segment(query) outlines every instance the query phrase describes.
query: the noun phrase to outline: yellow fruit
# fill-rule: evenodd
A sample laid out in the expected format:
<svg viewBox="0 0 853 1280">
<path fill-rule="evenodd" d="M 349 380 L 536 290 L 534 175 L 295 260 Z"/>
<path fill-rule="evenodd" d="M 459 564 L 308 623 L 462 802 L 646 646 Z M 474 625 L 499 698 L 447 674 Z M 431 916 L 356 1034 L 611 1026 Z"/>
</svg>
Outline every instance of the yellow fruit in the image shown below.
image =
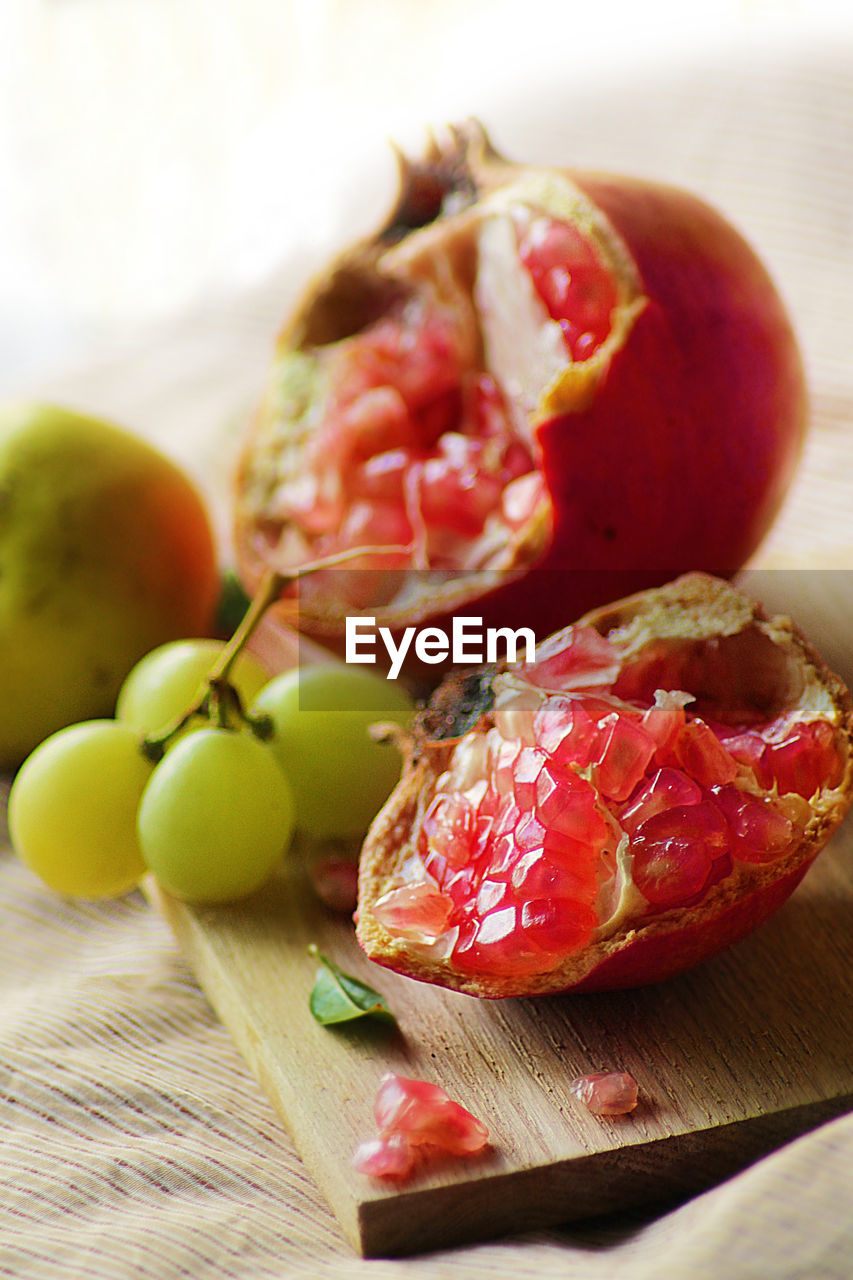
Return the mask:
<svg viewBox="0 0 853 1280">
<path fill-rule="evenodd" d="M 214 541 L 203 500 L 185 475 L 153 447 L 113 425 L 46 404 L 19 404 L 0 409 L 0 767 L 14 767 L 46 736 L 69 723 L 112 714 L 121 682 L 143 654 L 170 639 L 210 633 L 219 579 Z"/>
</svg>

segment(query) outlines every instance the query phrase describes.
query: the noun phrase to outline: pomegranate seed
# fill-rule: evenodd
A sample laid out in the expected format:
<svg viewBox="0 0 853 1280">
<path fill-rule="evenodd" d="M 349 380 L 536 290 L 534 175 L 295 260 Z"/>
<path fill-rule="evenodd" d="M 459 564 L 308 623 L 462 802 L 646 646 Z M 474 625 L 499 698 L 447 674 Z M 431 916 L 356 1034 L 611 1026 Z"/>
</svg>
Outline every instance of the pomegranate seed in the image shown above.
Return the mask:
<svg viewBox="0 0 853 1280">
<path fill-rule="evenodd" d="M 353 859 L 333 856 L 315 863 L 310 869 L 310 877 L 313 889 L 322 902 L 332 910 L 349 913 L 355 910 L 357 901 L 358 865 Z"/>
<path fill-rule="evenodd" d="M 513 764 L 513 794 L 519 809 L 523 811 L 532 809 L 535 801 L 537 782 L 546 760 L 545 755 L 534 748 L 524 747 L 517 756 Z"/>
<path fill-rule="evenodd" d="M 470 906 L 472 900 L 476 893 L 477 874 L 474 868 L 469 867 L 452 874 L 448 874 L 442 885 L 443 890 L 451 900 L 455 908 L 460 911 Z"/>
<path fill-rule="evenodd" d="M 439 394 L 432 400 L 413 409 L 412 414 L 412 421 L 417 438 L 425 447 L 438 443 L 444 433 L 453 431 L 454 427 L 460 422 L 463 410 L 462 392 L 460 386 L 452 386 Z"/>
<path fill-rule="evenodd" d="M 547 640 L 538 650 L 536 663 L 523 669 L 525 678 L 538 687 L 559 691 L 609 684 L 619 672 L 619 659 L 612 645 L 592 627 L 574 626 Z"/>
<path fill-rule="evenodd" d="M 559 865 L 546 854 L 545 850 L 535 850 L 523 855 L 516 862 L 511 871 L 510 884 L 522 900 L 567 898 L 581 900 L 589 896 L 589 878 L 583 876 L 578 869 L 584 866 L 582 857 L 576 856 L 568 866 Z M 583 852 L 583 846 L 576 845 L 577 854 Z"/>
<path fill-rule="evenodd" d="M 492 842 L 488 851 L 488 871 L 490 875 L 497 876 L 509 874 L 518 860 L 518 853 L 515 843 L 514 836 L 510 831 L 496 837 Z"/>
<path fill-rule="evenodd" d="M 508 525 L 515 530 L 529 521 L 541 506 L 545 493 L 544 479 L 538 472 L 530 472 L 511 481 L 504 490 L 502 500 L 503 515 Z"/>
<path fill-rule="evenodd" d="M 704 721 L 697 719 L 686 723 L 678 734 L 675 744 L 675 754 L 684 771 L 701 785 L 708 787 L 729 783 L 738 775 L 737 763 Z"/>
<path fill-rule="evenodd" d="M 518 693 L 497 705 L 494 712 L 495 727 L 503 738 L 527 745 L 534 745 L 535 741 L 533 729 L 535 712 L 541 703 L 541 696 L 532 690 Z"/>
<path fill-rule="evenodd" d="M 516 928 L 511 929 L 506 936 L 497 939 L 485 933 L 481 939 L 481 925 L 473 918 L 465 929 L 460 929 L 459 939 L 453 953 L 454 964 L 461 970 L 472 973 L 489 973 L 514 976 L 525 976 L 542 970 L 543 966 L 547 967 L 547 958 L 542 952 L 525 945 L 525 941 Z"/>
<path fill-rule="evenodd" d="M 583 903 L 564 898 L 539 898 L 524 902 L 521 908 L 521 927 L 527 940 L 547 953 L 566 955 L 587 943 L 598 924 L 598 919 L 593 909 Z"/>
<path fill-rule="evenodd" d="M 769 863 L 784 855 L 790 848 L 798 833 L 791 819 L 779 810 L 769 798 L 754 798 L 729 785 L 715 792 L 715 800 L 725 815 L 730 829 L 732 853 L 739 861 L 756 864 Z"/>
<path fill-rule="evenodd" d="M 732 736 L 725 735 L 721 739 L 724 746 L 735 761 L 752 769 L 758 785 L 768 789 L 772 786 L 772 779 L 765 763 L 767 745 L 757 732 L 746 731 Z"/>
<path fill-rule="evenodd" d="M 412 1145 L 428 1144 L 454 1155 L 470 1155 L 481 1151 L 487 1144 L 489 1135 L 487 1127 L 459 1104 L 451 1100 L 447 1093 L 437 1085 L 388 1072 L 382 1077 L 374 1104 L 374 1115 L 381 1134 L 402 1136 Z"/>
<path fill-rule="evenodd" d="M 533 733 L 536 744 L 550 756 L 555 763 L 567 769 L 574 764 L 584 767 L 592 760 L 598 737 L 598 728 L 595 720 L 587 710 L 583 702 L 577 699 L 550 698 L 537 709 L 533 722 Z"/>
<path fill-rule="evenodd" d="M 628 1072 L 598 1071 L 580 1077 L 572 1082 L 569 1088 L 588 1110 L 597 1115 L 622 1115 L 630 1113 L 636 1108 L 638 1099 L 638 1088 L 636 1080 Z"/>
<path fill-rule="evenodd" d="M 381 546 L 407 546 L 412 540 L 412 527 L 405 514 L 398 504 L 391 502 L 371 502 L 360 500 L 351 506 L 341 526 L 338 537 L 338 546 L 343 549 L 370 545 Z M 381 557 L 372 556 L 364 560 L 368 567 L 385 567 Z M 405 563 L 400 553 L 394 553 L 388 563 L 390 567 Z"/>
<path fill-rule="evenodd" d="M 533 456 L 529 448 L 519 440 L 509 437 L 504 445 L 501 474 L 508 487 L 514 480 L 523 479 L 530 481 L 532 476 L 540 474 L 535 470 L 535 464 Z M 481 436 L 485 437 L 486 432 L 480 432 Z"/>
<path fill-rule="evenodd" d="M 780 793 L 795 793 L 809 799 L 824 786 L 836 785 L 840 777 L 842 765 L 835 744 L 835 733 L 831 725 L 820 721 L 798 726 L 786 741 L 768 746 L 765 756 L 769 772 Z"/>
<path fill-rule="evenodd" d="M 655 753 L 656 745 L 654 739 L 639 725 L 614 713 L 599 724 L 600 736 L 597 750 L 598 766 L 596 773 L 597 785 L 602 794 L 616 801 L 624 800 L 629 796 L 643 776 Z"/>
<path fill-rule="evenodd" d="M 428 459 L 424 464 L 421 509 L 423 518 L 433 537 L 436 529 L 448 529 L 464 537 L 473 537 L 480 533 L 488 516 L 500 503 L 502 492 L 501 481 L 481 470 L 482 445 L 465 440 L 468 457 L 436 457 Z M 449 439 L 446 435 L 441 442 L 443 447 Z"/>
<path fill-rule="evenodd" d="M 464 794 L 438 794 L 433 800 L 424 818 L 423 827 L 430 848 L 444 859 L 448 865 L 456 869 L 461 868 L 469 861 L 474 847 L 474 831 L 475 811 Z"/>
<path fill-rule="evenodd" d="M 521 817 L 521 813 L 512 796 L 506 796 L 501 801 L 493 820 L 493 830 L 496 835 L 513 835 Z"/>
<path fill-rule="evenodd" d="M 487 784 L 477 805 L 477 818 L 478 822 L 487 818 L 490 823 L 495 816 L 500 802 L 500 798 L 495 790 Z"/>
<path fill-rule="evenodd" d="M 489 912 L 506 904 L 510 899 L 510 892 L 508 884 L 504 881 L 498 880 L 484 879 L 480 885 L 475 904 L 477 915 L 484 916 Z"/>
<path fill-rule="evenodd" d="M 542 850 L 561 870 L 575 873 L 583 878 L 587 885 L 597 886 L 598 871 L 602 848 L 596 844 L 592 845 L 566 837 L 554 832 L 547 832 Z"/>
<path fill-rule="evenodd" d="M 632 796 L 620 817 L 620 824 L 630 835 L 645 821 L 668 808 L 698 804 L 702 799 L 702 791 L 698 784 L 679 770 L 665 767 L 658 770 L 653 777 Z"/>
<path fill-rule="evenodd" d="M 453 902 L 433 884 L 419 883 L 395 888 L 378 899 L 373 908 L 373 916 L 391 933 L 420 935 L 427 938 L 439 937 L 448 926 L 453 909 Z"/>
<path fill-rule="evenodd" d="M 595 793 L 591 785 L 576 775 L 558 775 L 550 766 L 542 768 L 537 784 L 536 803 L 536 815 L 547 831 L 597 849 L 603 847 L 607 834 L 607 827 L 595 804 Z"/>
<path fill-rule="evenodd" d="M 578 327 L 565 320 L 559 322 L 564 334 L 565 339 L 575 361 L 584 361 L 589 359 L 601 343 L 606 333 L 583 332 L 578 336 Z"/>
<path fill-rule="evenodd" d="M 523 814 L 514 831 L 516 848 L 522 852 L 526 852 L 543 848 L 547 832 L 544 826 L 538 820 L 533 812 Z"/>
<path fill-rule="evenodd" d="M 398 391 L 393 386 L 379 386 L 366 389 L 338 412 L 337 435 L 344 465 L 349 466 L 356 460 L 365 459 L 404 443 L 415 442 L 406 406 Z"/>
<path fill-rule="evenodd" d="M 401 507 L 403 502 L 404 477 L 414 460 L 413 451 L 406 448 L 396 448 L 377 454 L 365 461 L 356 471 L 352 481 L 352 491 L 354 495 L 373 501 L 397 502 Z"/>
<path fill-rule="evenodd" d="M 477 932 L 477 942 L 482 946 L 504 943 L 513 936 L 516 930 L 516 909 L 514 905 L 491 911 L 482 917 Z"/>
<path fill-rule="evenodd" d="M 674 692 L 658 689 L 654 695 L 654 705 L 647 709 L 643 716 L 642 723 L 643 727 L 656 742 L 659 754 L 664 758 L 673 749 L 675 740 L 686 720 L 684 709 L 685 703 L 692 701 L 691 696 L 679 691 Z"/>
<path fill-rule="evenodd" d="M 686 903 L 703 890 L 708 882 L 714 859 L 723 857 L 728 849 L 728 827 L 722 814 L 712 802 L 705 801 L 697 805 L 679 806 L 665 810 L 649 819 L 639 827 L 631 842 L 633 858 L 632 874 L 635 885 L 648 902 L 658 906 L 672 906 Z"/>
<path fill-rule="evenodd" d="M 711 873 L 712 861 L 704 845 L 673 838 L 662 844 L 640 844 L 635 848 L 632 874 L 635 885 L 648 902 L 661 907 L 685 904 L 703 890 Z"/>
<path fill-rule="evenodd" d="M 395 1133 L 363 1142 L 357 1147 L 352 1163 L 357 1172 L 373 1177 L 404 1180 L 409 1177 L 413 1169 L 415 1161 L 415 1154 L 410 1143 L 401 1135 Z"/>
<path fill-rule="evenodd" d="M 394 331 L 389 346 L 389 368 L 394 382 L 411 412 L 432 403 L 441 395 L 458 387 L 461 379 L 461 369 L 456 354 L 454 336 L 449 325 L 442 324 L 433 315 L 428 322 L 419 326 L 400 329 L 392 323 L 387 328 Z"/>
<path fill-rule="evenodd" d="M 519 254 L 551 317 L 561 323 L 573 359 L 587 358 L 609 333 L 612 311 L 618 300 L 616 285 L 600 261 L 592 245 L 576 227 L 555 220 L 538 218 L 528 227 L 519 244 Z"/>
<path fill-rule="evenodd" d="M 521 929 L 517 906 L 509 905 L 492 911 L 478 919 L 475 914 L 462 924 L 453 954 L 455 965 L 469 972 L 492 973 L 528 974 L 547 966 L 547 960 L 541 951 L 533 947 L 527 942 Z"/>
<path fill-rule="evenodd" d="M 506 739 L 496 730 L 491 730 L 488 735 L 488 751 L 487 764 L 490 769 L 492 786 L 496 794 L 502 798 L 511 795 L 513 788 L 513 767 L 515 759 L 521 749 L 520 740 Z"/>
<path fill-rule="evenodd" d="M 725 817 L 716 803 L 709 799 L 703 799 L 698 803 L 672 806 L 642 823 L 637 829 L 637 837 L 649 841 L 662 841 L 672 838 L 682 838 L 705 843 L 714 857 L 722 855 L 728 845 L 729 831 Z"/>
<path fill-rule="evenodd" d="M 471 415 L 475 434 L 480 438 L 487 439 L 495 437 L 502 437 L 506 434 L 508 414 L 506 403 L 502 393 L 494 379 L 487 373 L 477 373 L 469 384 L 469 394 L 472 401 Z M 514 447 L 524 456 L 519 474 L 531 470 L 532 460 L 529 450 L 520 442 L 514 442 Z"/>
</svg>

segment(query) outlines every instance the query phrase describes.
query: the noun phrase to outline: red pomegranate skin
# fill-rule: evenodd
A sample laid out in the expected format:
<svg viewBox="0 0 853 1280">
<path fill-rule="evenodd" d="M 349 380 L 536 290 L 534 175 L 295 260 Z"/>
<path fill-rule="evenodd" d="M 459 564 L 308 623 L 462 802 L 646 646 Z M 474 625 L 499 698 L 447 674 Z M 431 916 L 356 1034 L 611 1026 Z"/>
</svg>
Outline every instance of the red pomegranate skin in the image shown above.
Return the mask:
<svg viewBox="0 0 853 1280">
<path fill-rule="evenodd" d="M 593 607 L 663 582 L 691 568 L 729 577 L 749 559 L 771 526 L 793 477 L 801 450 L 807 414 L 807 394 L 800 350 L 782 300 L 760 259 L 734 228 L 703 201 L 672 187 L 622 178 L 572 174 L 573 179 L 605 213 L 631 250 L 646 301 L 623 346 L 615 352 L 586 407 L 542 420 L 536 427 L 546 485 L 553 505 L 553 531 L 548 548 L 525 578 L 508 583 L 483 602 L 487 625 L 500 622 L 534 625 L 538 635 L 549 633 Z"/>
<path fill-rule="evenodd" d="M 590 406 L 579 413 L 549 420 L 538 429 L 557 520 L 552 548 L 573 546 L 576 563 L 589 568 L 640 568 L 662 573 L 685 567 L 732 572 L 753 552 L 773 519 L 790 482 L 800 449 L 806 412 L 805 384 L 799 348 L 779 295 L 761 262 L 739 234 L 705 203 L 679 190 L 630 180 L 581 176 L 577 182 L 606 214 L 630 248 L 648 301 L 622 348 L 616 352 Z"/>
<path fill-rule="evenodd" d="M 714 916 L 701 918 L 655 934 L 644 934 L 632 944 L 600 962 L 589 974 L 571 989 L 576 992 L 593 992 L 651 985 L 671 978 L 744 939 L 781 907 L 794 891 L 813 862 L 814 856 L 789 873 L 726 907 Z"/>
</svg>

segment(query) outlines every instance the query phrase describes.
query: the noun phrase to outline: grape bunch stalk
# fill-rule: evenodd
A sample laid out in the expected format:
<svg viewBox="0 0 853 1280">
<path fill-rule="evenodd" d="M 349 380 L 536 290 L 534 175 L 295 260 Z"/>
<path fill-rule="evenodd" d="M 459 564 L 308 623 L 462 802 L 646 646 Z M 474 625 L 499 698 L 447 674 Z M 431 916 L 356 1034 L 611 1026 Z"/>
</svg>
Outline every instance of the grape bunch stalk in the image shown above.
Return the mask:
<svg viewBox="0 0 853 1280">
<path fill-rule="evenodd" d="M 360 839 L 399 778 L 400 756 L 369 733 L 377 721 L 406 726 L 414 706 L 403 687 L 359 669 L 332 662 L 271 676 L 245 647 L 265 611 L 294 580 L 350 557 L 344 553 L 286 575 L 271 570 L 230 640 L 189 639 L 167 643 L 147 654 L 128 675 L 120 691 L 114 719 L 96 719 L 69 726 L 46 738 L 27 758 L 14 779 L 8 800 L 11 841 L 20 858 L 51 888 L 64 895 L 94 899 L 114 897 L 132 890 L 149 871 L 170 894 L 184 901 L 214 905 L 243 898 L 260 889 L 274 873 L 297 830 L 315 840 Z"/>
</svg>

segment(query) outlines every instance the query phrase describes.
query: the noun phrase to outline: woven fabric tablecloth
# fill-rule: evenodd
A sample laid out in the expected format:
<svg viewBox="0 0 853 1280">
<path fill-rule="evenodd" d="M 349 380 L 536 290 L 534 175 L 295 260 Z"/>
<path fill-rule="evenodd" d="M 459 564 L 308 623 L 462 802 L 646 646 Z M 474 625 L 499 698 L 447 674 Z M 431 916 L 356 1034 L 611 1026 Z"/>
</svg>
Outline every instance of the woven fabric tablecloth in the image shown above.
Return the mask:
<svg viewBox="0 0 853 1280">
<path fill-rule="evenodd" d="M 592 1278 L 844 1280 L 853 1273 L 853 1115 L 827 1124 L 689 1203 L 399 1262 L 355 1258 L 277 1118 L 202 995 L 166 926 L 139 893 L 103 906 L 63 902 L 42 889 L 4 846 L 0 852 L 0 1277 L 126 1277 L 130 1279 L 403 1276 L 474 1280 L 480 1276 Z M 482 113 L 500 146 L 512 155 L 648 174 L 692 187 L 721 206 L 763 251 L 797 319 L 813 389 L 813 430 L 797 485 L 763 555 L 764 563 L 853 567 L 853 43 L 805 41 L 798 47 L 732 49 L 727 60 L 700 57 L 651 80 L 639 68 L 620 85 L 578 95 L 559 76 L 486 105 Z M 257 392 L 274 330 L 294 283 L 287 271 L 258 291 L 185 319 L 78 372 L 29 389 L 114 416 L 165 444 L 199 476 L 221 504 L 230 436 Z"/>
</svg>

